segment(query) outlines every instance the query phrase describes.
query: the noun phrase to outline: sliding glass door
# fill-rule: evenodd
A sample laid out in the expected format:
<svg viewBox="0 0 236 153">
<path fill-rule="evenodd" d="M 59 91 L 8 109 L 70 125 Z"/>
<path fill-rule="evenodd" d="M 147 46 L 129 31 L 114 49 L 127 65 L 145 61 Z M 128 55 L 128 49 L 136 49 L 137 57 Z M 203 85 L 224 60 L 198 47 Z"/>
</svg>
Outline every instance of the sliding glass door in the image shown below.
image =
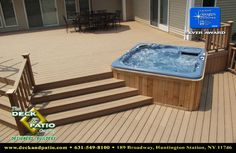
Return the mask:
<svg viewBox="0 0 236 153">
<path fill-rule="evenodd" d="M 168 31 L 168 13 L 169 13 L 168 9 L 169 3 L 168 5 L 169 1 L 170 0 L 150 0 L 150 21 L 151 25 L 156 26 L 165 31 Z"/>
<path fill-rule="evenodd" d="M 151 13 L 151 25 L 158 26 L 158 7 L 159 9 L 158 5 L 159 1 L 158 3 L 159 0 L 151 0 L 150 6 L 151 8 L 150 7 Z"/>
<path fill-rule="evenodd" d="M 25 0 L 25 7 L 27 15 L 28 20 L 28 24 L 30 28 L 33 27 L 39 27 L 43 26 L 43 24 L 41 12 L 40 4 L 39 0 Z"/>
<path fill-rule="evenodd" d="M 81 13 L 85 13 L 89 12 L 89 7 L 90 3 L 89 5 L 89 0 L 79 0 L 80 11 Z"/>
<path fill-rule="evenodd" d="M 0 9 L 2 12 L 3 16 L 2 18 L 4 22 L 6 27 L 15 26 L 17 25 L 16 15 L 15 14 L 13 2 L 12 0 L 0 0 Z M 0 27 L 4 25 L 3 24 L 0 20 Z M 0 19 L 1 21 L 1 16 Z"/>
<path fill-rule="evenodd" d="M 75 15 L 75 14 L 77 11 L 76 7 L 77 9 L 76 4 L 76 0 L 65 0 L 65 5 L 66 11 L 67 19 L 74 19 Z"/>
<path fill-rule="evenodd" d="M 51 26 L 56 25 L 58 24 L 57 13 L 56 3 L 55 0 L 40 0 L 41 4 L 41 8 L 42 12 L 43 22 L 44 26 Z"/>
<path fill-rule="evenodd" d="M 25 5 L 28 21 L 29 27 L 36 27 L 49 26 L 58 25 L 58 18 L 57 14 L 56 1 L 54 0 L 25 0 Z"/>
</svg>

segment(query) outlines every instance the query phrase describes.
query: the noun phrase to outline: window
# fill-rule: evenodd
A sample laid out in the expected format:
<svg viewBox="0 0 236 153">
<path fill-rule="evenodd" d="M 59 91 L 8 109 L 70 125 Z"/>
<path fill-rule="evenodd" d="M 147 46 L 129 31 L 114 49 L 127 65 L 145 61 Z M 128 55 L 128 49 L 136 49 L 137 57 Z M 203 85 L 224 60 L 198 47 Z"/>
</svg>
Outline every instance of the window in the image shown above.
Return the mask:
<svg viewBox="0 0 236 153">
<path fill-rule="evenodd" d="M 76 11 L 76 4 L 75 0 L 65 0 L 66 9 L 67 19 L 73 19 L 75 15 Z"/>
<path fill-rule="evenodd" d="M 16 17 L 15 15 L 14 8 L 12 0 L 1 0 L 1 2 L 0 0 L 1 4 L 3 15 L 5 21 L 5 25 L 8 26 L 12 26 L 17 25 Z"/>
<path fill-rule="evenodd" d="M 214 7 L 215 5 L 215 0 L 203 0 L 203 7 Z"/>
</svg>

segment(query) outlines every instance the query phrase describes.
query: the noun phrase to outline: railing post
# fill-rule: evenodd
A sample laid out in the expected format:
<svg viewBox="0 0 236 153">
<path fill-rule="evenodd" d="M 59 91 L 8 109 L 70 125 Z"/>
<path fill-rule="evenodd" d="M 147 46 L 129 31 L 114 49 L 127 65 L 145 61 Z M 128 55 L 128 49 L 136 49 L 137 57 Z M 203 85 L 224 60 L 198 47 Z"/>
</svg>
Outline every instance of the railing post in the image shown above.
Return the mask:
<svg viewBox="0 0 236 153">
<path fill-rule="evenodd" d="M 205 48 L 208 53 L 209 49 L 209 43 L 211 43 L 210 38 L 210 36 L 208 35 L 206 35 L 205 44 Z"/>
<path fill-rule="evenodd" d="M 25 60 L 26 58 L 27 62 L 27 66 L 29 71 L 30 79 L 33 87 L 34 85 L 35 87 L 35 82 L 33 73 L 32 68 L 31 62 L 29 56 L 31 54 L 27 53 L 22 55 Z"/>
<path fill-rule="evenodd" d="M 15 107 L 14 106 L 19 108 L 19 104 L 17 102 L 17 97 L 14 89 L 9 89 L 6 93 L 9 99 L 11 106 L 11 107 Z M 26 129 L 22 124 L 20 121 L 20 117 L 14 117 L 16 122 L 17 127 L 20 135 L 22 135 L 26 134 Z"/>
<path fill-rule="evenodd" d="M 229 21 L 227 22 L 229 25 L 228 33 L 226 45 L 228 47 L 225 49 L 229 49 L 229 43 L 231 42 L 232 30 L 233 22 L 235 21 Z"/>
</svg>

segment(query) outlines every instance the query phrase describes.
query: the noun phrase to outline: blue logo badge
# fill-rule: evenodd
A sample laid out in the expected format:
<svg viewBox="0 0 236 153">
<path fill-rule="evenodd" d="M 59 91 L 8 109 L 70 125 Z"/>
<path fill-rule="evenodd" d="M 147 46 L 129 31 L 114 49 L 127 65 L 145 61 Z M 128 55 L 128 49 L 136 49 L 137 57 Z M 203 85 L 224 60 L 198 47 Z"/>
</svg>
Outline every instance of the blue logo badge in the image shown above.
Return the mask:
<svg viewBox="0 0 236 153">
<path fill-rule="evenodd" d="M 218 28 L 220 27 L 221 17 L 221 12 L 219 7 L 195 7 L 190 9 L 190 27 L 194 29 L 207 28 Z"/>
</svg>

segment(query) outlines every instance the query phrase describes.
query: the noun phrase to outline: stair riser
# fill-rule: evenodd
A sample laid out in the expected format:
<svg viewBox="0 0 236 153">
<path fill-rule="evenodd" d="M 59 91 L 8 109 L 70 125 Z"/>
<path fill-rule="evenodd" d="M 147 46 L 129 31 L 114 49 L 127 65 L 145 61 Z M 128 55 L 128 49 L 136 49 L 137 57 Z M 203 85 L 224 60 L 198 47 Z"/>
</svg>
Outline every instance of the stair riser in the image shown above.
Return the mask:
<svg viewBox="0 0 236 153">
<path fill-rule="evenodd" d="M 4 121 L 0 119 L 0 123 L 4 125 L 13 129 L 18 130 L 17 126 L 7 122 L 8 121 Z"/>
<path fill-rule="evenodd" d="M 35 91 L 39 92 L 40 91 L 50 89 L 63 87 L 77 84 L 89 82 L 99 80 L 106 79 L 114 77 L 113 76 L 112 72 L 109 72 L 105 73 L 99 74 L 88 76 L 82 77 L 71 79 L 49 83 L 38 85 L 36 86 Z"/>
<path fill-rule="evenodd" d="M 0 88 L 0 95 L 6 95 L 6 91 L 2 91 Z"/>
<path fill-rule="evenodd" d="M 94 87 L 84 89 L 76 90 L 68 92 L 61 93 L 53 95 L 41 97 L 39 98 L 33 98 L 32 101 L 33 104 L 37 104 L 50 101 L 55 100 L 71 97 L 80 95 L 87 94 L 95 92 L 103 91 L 106 90 L 120 87 L 124 87 L 125 85 L 125 83 L 123 82 L 117 82 L 115 83 L 107 84 Z"/>
<path fill-rule="evenodd" d="M 89 119 L 106 115 L 119 112 L 124 111 L 135 108 L 147 105 L 152 104 L 152 99 L 150 99 L 148 100 L 141 101 L 134 103 L 130 104 L 121 106 L 108 109 L 90 113 L 81 115 L 79 116 L 74 116 L 69 118 L 53 121 L 48 121 L 56 124 L 56 126 L 59 126 L 72 123 Z"/>
<path fill-rule="evenodd" d="M 0 76 L 0 82 L 8 85 L 12 85 L 13 86 L 15 81 L 10 79 L 5 78 L 1 78 Z"/>
<path fill-rule="evenodd" d="M 3 105 L 0 104 L 0 108 L 7 111 L 11 112 L 11 108 L 7 106 Z M 0 111 L 1 111 L 1 110 L 0 109 Z"/>
<path fill-rule="evenodd" d="M 105 97 L 101 97 L 87 100 L 85 101 L 81 101 L 77 103 L 70 104 L 57 107 L 50 108 L 48 109 L 44 109 L 40 110 L 40 113 L 44 115 L 52 114 L 55 113 L 70 110 L 77 108 L 80 108 L 93 105 L 100 104 L 106 102 L 117 100 L 124 98 L 131 97 L 137 95 L 138 95 L 138 91 L 136 90 L 132 91 L 130 91 L 128 92 L 122 93 L 111 95 Z"/>
</svg>

